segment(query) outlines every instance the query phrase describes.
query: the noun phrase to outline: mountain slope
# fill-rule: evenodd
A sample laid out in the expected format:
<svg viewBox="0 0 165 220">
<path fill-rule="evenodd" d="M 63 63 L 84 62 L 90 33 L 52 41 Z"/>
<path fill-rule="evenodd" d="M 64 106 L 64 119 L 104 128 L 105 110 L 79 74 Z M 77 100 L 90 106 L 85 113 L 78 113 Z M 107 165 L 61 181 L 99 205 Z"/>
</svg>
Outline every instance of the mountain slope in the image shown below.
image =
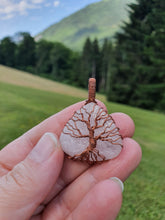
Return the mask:
<svg viewBox="0 0 165 220">
<path fill-rule="evenodd" d="M 73 49 L 80 49 L 84 42 L 89 35 L 93 40 L 96 36 L 100 41 L 107 37 L 109 38 L 113 37 L 114 33 L 119 30 L 123 20 L 128 20 L 127 5 L 128 4 L 136 1 L 134 0 L 102 0 L 102 1 L 89 5 L 81 10 L 65 18 L 58 23 L 54 24 L 39 34 L 35 39 L 40 39 L 42 38 L 51 41 L 59 41 L 72 48 Z"/>
</svg>

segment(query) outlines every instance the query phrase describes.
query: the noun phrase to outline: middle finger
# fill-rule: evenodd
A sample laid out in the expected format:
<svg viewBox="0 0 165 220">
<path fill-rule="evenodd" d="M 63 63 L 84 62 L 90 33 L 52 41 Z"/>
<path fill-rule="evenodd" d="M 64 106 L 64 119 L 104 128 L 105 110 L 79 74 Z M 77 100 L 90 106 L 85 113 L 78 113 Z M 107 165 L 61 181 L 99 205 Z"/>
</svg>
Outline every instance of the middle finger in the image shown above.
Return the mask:
<svg viewBox="0 0 165 220">
<path fill-rule="evenodd" d="M 65 187 L 73 181 L 85 171 L 89 168 L 89 165 L 85 164 L 85 163 L 73 161 L 66 158 L 65 158 L 63 167 L 60 175 L 56 183 L 47 197 L 44 202 L 44 204 L 47 204 L 53 198 Z M 114 113 L 110 116 L 112 116 L 116 124 L 116 125 L 119 129 L 120 133 L 123 138 L 128 137 L 132 137 L 135 129 L 133 121 L 129 116 L 123 113 Z"/>
</svg>

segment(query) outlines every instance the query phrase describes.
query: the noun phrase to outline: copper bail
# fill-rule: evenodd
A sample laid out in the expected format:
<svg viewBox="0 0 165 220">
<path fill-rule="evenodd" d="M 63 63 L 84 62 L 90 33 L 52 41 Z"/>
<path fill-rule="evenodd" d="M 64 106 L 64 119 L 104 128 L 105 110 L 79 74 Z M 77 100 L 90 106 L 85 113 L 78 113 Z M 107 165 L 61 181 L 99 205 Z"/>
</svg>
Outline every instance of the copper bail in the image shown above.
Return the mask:
<svg viewBox="0 0 165 220">
<path fill-rule="evenodd" d="M 90 78 L 88 84 L 88 99 L 87 103 L 94 102 L 96 103 L 95 99 L 96 89 L 96 79 L 94 78 Z"/>
</svg>

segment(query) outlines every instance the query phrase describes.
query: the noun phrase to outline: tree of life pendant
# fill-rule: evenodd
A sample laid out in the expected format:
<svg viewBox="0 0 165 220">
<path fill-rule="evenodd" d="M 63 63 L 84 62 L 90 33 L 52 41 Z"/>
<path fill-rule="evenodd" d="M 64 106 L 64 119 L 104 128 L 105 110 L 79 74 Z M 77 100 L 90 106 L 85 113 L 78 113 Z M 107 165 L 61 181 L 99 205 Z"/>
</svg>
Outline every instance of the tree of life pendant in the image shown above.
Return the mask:
<svg viewBox="0 0 165 220">
<path fill-rule="evenodd" d="M 60 142 L 63 150 L 67 155 L 69 159 L 85 162 L 91 164 L 100 163 L 107 160 L 112 159 L 118 156 L 122 149 L 122 138 L 116 125 L 112 117 L 103 108 L 98 105 L 95 99 L 95 95 L 96 81 L 94 78 L 90 78 L 88 86 L 88 99 L 84 105 L 79 110 L 75 111 L 72 117 L 66 124 L 61 134 L 60 138 Z"/>
</svg>

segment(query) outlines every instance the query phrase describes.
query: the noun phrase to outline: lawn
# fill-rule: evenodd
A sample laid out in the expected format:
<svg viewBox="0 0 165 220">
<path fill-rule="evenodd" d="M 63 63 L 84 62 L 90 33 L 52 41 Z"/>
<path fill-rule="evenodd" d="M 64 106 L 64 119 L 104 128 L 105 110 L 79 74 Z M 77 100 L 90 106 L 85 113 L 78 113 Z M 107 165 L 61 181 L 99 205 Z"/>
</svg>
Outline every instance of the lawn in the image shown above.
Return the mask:
<svg viewBox="0 0 165 220">
<path fill-rule="evenodd" d="M 15 69 L 1 65 L 0 66 L 0 82 L 3 82 L 16 85 L 24 86 L 32 88 L 40 89 L 40 90 L 56 92 L 61 94 L 65 94 L 76 97 L 80 97 L 85 99 L 87 96 L 87 91 L 83 89 L 78 89 L 74 87 L 56 82 L 51 80 L 40 77 L 36 75 L 30 74 L 26 72 Z M 104 96 L 99 94 L 98 96 L 101 100 L 105 101 L 105 97 Z"/>
<path fill-rule="evenodd" d="M 161 220 L 165 219 L 165 173 L 164 169 L 165 165 L 165 115 L 160 113 L 153 112 L 114 103 L 105 102 L 109 112 L 123 112 L 130 115 L 133 119 L 136 126 L 136 130 L 134 138 L 140 143 L 143 153 L 143 157 L 140 165 L 126 182 L 125 185 L 123 204 L 118 220 Z M 4 82 L 0 82 L 0 144 L 1 148 L 14 139 L 32 127 L 51 115 L 74 103 L 83 99 L 85 91 L 74 88 L 75 94 L 70 93 L 66 95 L 68 86 L 63 85 L 60 86 L 67 89 L 61 95 L 59 91 L 54 92 L 41 90 L 41 88 L 37 89 L 33 86 L 28 86 L 34 88 L 29 88 L 24 86 L 8 84 L 2 80 Z M 74 97 L 80 93 L 79 97 Z"/>
</svg>

